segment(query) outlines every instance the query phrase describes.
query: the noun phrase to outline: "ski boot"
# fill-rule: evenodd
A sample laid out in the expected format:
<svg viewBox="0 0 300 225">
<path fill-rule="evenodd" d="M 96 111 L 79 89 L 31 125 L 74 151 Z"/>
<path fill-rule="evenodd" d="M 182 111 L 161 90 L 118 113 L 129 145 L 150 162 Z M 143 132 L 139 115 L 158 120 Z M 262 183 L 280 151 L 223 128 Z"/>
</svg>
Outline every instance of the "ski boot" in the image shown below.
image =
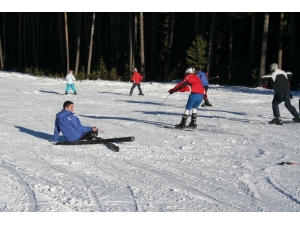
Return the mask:
<svg viewBox="0 0 300 225">
<path fill-rule="evenodd" d="M 271 121 L 268 123 L 270 124 L 283 125 L 283 121 L 282 121 L 281 117 L 276 117 Z"/>
<path fill-rule="evenodd" d="M 75 90 L 74 95 L 77 95 L 77 92 Z"/>
<path fill-rule="evenodd" d="M 195 129 L 197 126 L 196 122 L 197 114 L 196 113 L 192 113 L 191 120 L 190 124 L 186 127 L 191 128 Z"/>
<path fill-rule="evenodd" d="M 69 92 L 65 92 L 65 95 L 69 94 L 67 93 Z"/>
<path fill-rule="evenodd" d="M 181 124 L 177 124 L 176 123 L 175 128 L 180 129 L 185 129 L 186 125 L 186 120 L 187 122 L 188 115 L 184 114 L 180 123 Z"/>
<path fill-rule="evenodd" d="M 212 107 L 212 106 L 206 98 L 205 102 L 200 106 L 204 107 L 208 107 L 206 106 Z"/>
<path fill-rule="evenodd" d="M 298 123 L 300 123 L 300 116 L 298 117 L 293 118 L 293 122 Z"/>
<path fill-rule="evenodd" d="M 138 95 L 145 95 L 143 93 L 139 93 Z"/>
</svg>

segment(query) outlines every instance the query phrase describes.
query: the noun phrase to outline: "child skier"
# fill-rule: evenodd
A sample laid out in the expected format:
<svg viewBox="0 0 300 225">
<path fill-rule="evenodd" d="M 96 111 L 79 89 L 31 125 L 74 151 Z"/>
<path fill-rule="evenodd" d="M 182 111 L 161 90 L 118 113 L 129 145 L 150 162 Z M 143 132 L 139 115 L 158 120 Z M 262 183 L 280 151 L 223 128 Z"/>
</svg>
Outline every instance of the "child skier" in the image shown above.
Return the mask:
<svg viewBox="0 0 300 225">
<path fill-rule="evenodd" d="M 199 69 L 201 68 L 197 68 L 197 76 L 199 77 L 206 92 L 206 94 L 204 96 L 204 103 L 201 105 L 202 107 L 209 106 L 211 107 L 212 106 L 208 100 L 207 93 L 209 85 L 209 81 L 208 83 L 206 72 L 205 74 L 204 72 Z"/>
<path fill-rule="evenodd" d="M 65 91 L 65 95 L 67 95 L 70 88 L 72 88 L 72 91 L 73 89 L 75 95 L 77 94 L 76 89 L 74 85 L 74 81 L 76 80 L 73 74 L 73 71 L 71 70 L 68 71 L 70 72 L 66 75 L 65 79 L 67 80 L 66 90 Z"/>
<path fill-rule="evenodd" d="M 130 80 L 132 83 L 133 81 L 133 84 L 130 90 L 130 96 L 132 95 L 133 91 L 135 88 L 137 86 L 139 90 L 139 95 L 144 95 L 141 88 L 141 84 L 140 84 L 143 79 L 143 75 L 142 77 L 140 73 L 138 73 L 138 72 L 136 68 L 135 67 L 134 72 Z"/>
<path fill-rule="evenodd" d="M 196 121 L 197 113 L 197 109 L 201 103 L 206 92 L 199 77 L 195 74 L 195 69 L 191 67 L 188 67 L 185 71 L 185 75 L 184 79 L 173 88 L 168 91 L 171 94 L 178 91 L 180 92 L 184 92 L 189 91 L 190 93 L 186 106 L 186 108 L 182 118 L 181 122 L 174 127 L 176 128 L 185 129 L 189 111 L 193 110 L 192 111 L 191 123 L 187 126 L 191 128 L 196 128 L 197 126 Z"/>
</svg>

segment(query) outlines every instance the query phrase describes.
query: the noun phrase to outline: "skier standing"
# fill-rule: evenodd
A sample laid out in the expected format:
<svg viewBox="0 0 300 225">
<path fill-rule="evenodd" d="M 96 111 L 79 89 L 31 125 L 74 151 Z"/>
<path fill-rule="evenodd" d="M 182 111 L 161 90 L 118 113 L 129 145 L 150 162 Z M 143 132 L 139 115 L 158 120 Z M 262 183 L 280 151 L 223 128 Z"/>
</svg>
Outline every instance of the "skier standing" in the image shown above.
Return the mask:
<svg viewBox="0 0 300 225">
<path fill-rule="evenodd" d="M 73 89 L 75 95 L 77 94 L 76 89 L 74 85 L 74 81 L 76 80 L 73 74 L 73 71 L 71 70 L 68 71 L 70 72 L 66 75 L 65 79 L 67 80 L 66 90 L 65 91 L 65 95 L 67 95 L 70 88 L 72 88 L 72 91 Z"/>
<path fill-rule="evenodd" d="M 132 95 L 133 91 L 135 88 L 137 86 L 139 90 L 139 95 L 144 95 L 141 88 L 141 84 L 140 84 L 143 79 L 143 75 L 142 77 L 140 73 L 138 73 L 138 72 L 136 68 L 135 67 L 134 72 L 130 80 L 132 83 L 133 81 L 133 84 L 130 91 L 130 96 Z"/>
<path fill-rule="evenodd" d="M 212 106 L 208 100 L 207 93 L 209 85 L 209 81 L 208 83 L 206 72 L 205 74 L 199 67 L 197 69 L 198 73 L 197 71 L 197 76 L 199 77 L 206 92 L 206 94 L 204 96 L 204 103 L 201 105 L 202 107 L 209 106 L 211 107 Z"/>
<path fill-rule="evenodd" d="M 181 122 L 174 127 L 176 128 L 185 129 L 189 111 L 193 110 L 192 111 L 191 121 L 188 127 L 195 128 L 197 127 L 196 121 L 197 115 L 197 109 L 201 103 L 203 99 L 204 94 L 206 94 L 206 92 L 199 77 L 195 74 L 195 69 L 191 67 L 188 67 L 185 71 L 185 75 L 184 79 L 173 88 L 168 91 L 171 94 L 178 91 L 180 92 L 184 92 L 189 91 L 190 93 L 186 106 L 186 108 L 182 118 Z"/>
<path fill-rule="evenodd" d="M 299 114 L 295 108 L 295 107 L 291 105 L 291 103 L 290 99 L 292 99 L 292 95 L 290 91 L 290 88 L 287 75 L 283 70 L 279 69 L 277 64 L 275 63 L 274 63 L 270 65 L 270 69 L 272 73 L 273 89 L 275 91 L 272 103 L 272 106 L 273 114 L 275 118 L 271 121 L 269 122 L 270 124 L 283 125 L 279 110 L 279 104 L 283 102 L 284 100 L 285 106 L 288 110 L 295 118 L 294 117 L 294 122 L 300 123 L 300 119 Z"/>
<path fill-rule="evenodd" d="M 93 138 L 98 136 L 98 129 L 97 127 L 83 126 L 80 121 L 79 118 L 74 115 L 74 106 L 73 102 L 69 101 L 65 101 L 67 102 L 64 102 L 62 111 L 56 114 L 53 142 L 58 142 L 60 131 L 68 142 L 80 140 L 85 139 L 85 138 L 89 140 Z"/>
</svg>

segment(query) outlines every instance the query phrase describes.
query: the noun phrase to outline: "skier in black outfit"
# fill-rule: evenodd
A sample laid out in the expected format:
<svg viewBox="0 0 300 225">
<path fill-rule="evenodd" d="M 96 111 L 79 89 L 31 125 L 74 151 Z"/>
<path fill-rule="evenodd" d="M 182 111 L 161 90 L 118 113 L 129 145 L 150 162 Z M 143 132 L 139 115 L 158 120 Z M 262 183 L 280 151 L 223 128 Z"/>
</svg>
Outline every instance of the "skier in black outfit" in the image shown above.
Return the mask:
<svg viewBox="0 0 300 225">
<path fill-rule="evenodd" d="M 270 65 L 270 69 L 272 73 L 273 89 L 275 91 L 272 103 L 273 114 L 275 118 L 273 120 L 269 122 L 270 124 L 283 125 L 279 110 L 279 104 L 283 102 L 284 100 L 285 106 L 294 117 L 294 122 L 300 123 L 300 119 L 299 114 L 295 108 L 295 107 L 291 105 L 291 103 L 290 99 L 292 99 L 292 95 L 290 91 L 290 88 L 287 75 L 283 70 L 279 69 L 277 64 L 275 63 L 274 63 Z"/>
</svg>

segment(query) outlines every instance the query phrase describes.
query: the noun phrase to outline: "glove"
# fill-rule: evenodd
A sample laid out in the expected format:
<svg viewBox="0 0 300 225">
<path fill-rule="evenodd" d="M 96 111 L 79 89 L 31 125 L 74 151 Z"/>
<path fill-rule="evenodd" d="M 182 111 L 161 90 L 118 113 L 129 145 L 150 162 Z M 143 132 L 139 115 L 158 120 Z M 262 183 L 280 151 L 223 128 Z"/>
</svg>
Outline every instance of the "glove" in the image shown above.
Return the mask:
<svg viewBox="0 0 300 225">
<path fill-rule="evenodd" d="M 290 91 L 290 99 L 293 99 L 293 97 Z"/>
<path fill-rule="evenodd" d="M 171 88 L 168 92 L 171 94 L 173 94 L 175 91 L 172 89 Z"/>
</svg>

